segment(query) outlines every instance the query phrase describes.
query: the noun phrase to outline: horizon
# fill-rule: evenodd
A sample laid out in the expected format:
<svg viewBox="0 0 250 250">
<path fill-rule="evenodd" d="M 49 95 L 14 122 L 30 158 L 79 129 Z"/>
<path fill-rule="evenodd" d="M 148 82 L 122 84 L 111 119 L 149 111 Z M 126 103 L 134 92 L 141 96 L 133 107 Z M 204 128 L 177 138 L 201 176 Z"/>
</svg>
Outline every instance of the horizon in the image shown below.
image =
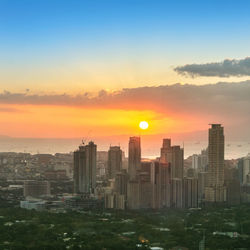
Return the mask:
<svg viewBox="0 0 250 250">
<path fill-rule="evenodd" d="M 46 154 L 67 153 L 71 153 L 76 150 L 81 143 L 83 138 L 14 138 L 9 137 L 5 138 L 2 138 L 2 142 L 0 145 L 0 152 L 9 152 L 38 154 Z M 248 156 L 250 152 L 250 140 L 243 140 L 239 141 L 231 140 L 225 140 L 225 159 L 228 160 L 237 159 Z M 110 146 L 120 146 L 126 157 L 128 156 L 128 143 L 130 136 L 124 136 L 119 142 L 116 136 L 99 138 L 97 137 L 93 137 L 85 138 L 85 142 L 93 141 L 97 146 L 97 150 L 107 152 Z M 162 146 L 162 139 L 167 138 L 171 138 L 168 136 L 162 136 L 151 139 L 146 136 L 153 137 L 152 135 L 141 135 L 142 149 L 142 158 L 156 159 L 160 154 L 160 149 Z M 179 145 L 184 148 L 184 158 L 186 159 L 195 154 L 200 154 L 202 150 L 206 149 L 208 145 L 208 139 L 198 140 L 189 140 L 183 141 L 183 140 L 171 137 L 172 145 Z"/>
</svg>

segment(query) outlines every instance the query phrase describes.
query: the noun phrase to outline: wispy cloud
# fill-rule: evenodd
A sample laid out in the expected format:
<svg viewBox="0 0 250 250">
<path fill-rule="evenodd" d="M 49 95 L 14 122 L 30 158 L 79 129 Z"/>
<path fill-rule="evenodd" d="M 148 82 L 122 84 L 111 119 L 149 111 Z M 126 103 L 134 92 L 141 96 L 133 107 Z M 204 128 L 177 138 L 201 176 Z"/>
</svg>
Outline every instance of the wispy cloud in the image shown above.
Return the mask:
<svg viewBox="0 0 250 250">
<path fill-rule="evenodd" d="M 179 66 L 174 69 L 178 74 L 195 77 L 199 76 L 216 77 L 227 77 L 234 76 L 238 77 L 245 76 L 250 76 L 250 57 L 245 57 L 247 58 L 239 60 L 231 59 L 233 60 L 227 59 L 221 62 L 217 62 L 202 64 L 187 64 L 183 66 Z"/>
</svg>

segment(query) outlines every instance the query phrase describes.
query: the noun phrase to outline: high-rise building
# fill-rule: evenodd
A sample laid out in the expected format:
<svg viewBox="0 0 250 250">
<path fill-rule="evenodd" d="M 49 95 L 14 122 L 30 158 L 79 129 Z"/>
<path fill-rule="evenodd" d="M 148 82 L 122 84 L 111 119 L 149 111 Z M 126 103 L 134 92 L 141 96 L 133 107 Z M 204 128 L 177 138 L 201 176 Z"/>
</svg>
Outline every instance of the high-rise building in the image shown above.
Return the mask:
<svg viewBox="0 0 250 250">
<path fill-rule="evenodd" d="M 152 206 L 152 185 L 150 181 L 149 174 L 146 172 L 141 172 L 138 174 L 139 190 L 139 205 L 140 209 L 151 208 Z"/>
<path fill-rule="evenodd" d="M 136 180 L 132 180 L 128 182 L 127 191 L 127 207 L 130 209 L 139 209 L 140 207 L 140 193 L 139 182 Z"/>
<path fill-rule="evenodd" d="M 160 161 L 164 163 L 170 163 L 171 165 L 171 177 L 174 178 L 183 178 L 183 174 L 184 156 L 184 152 L 183 148 L 180 148 L 180 146 L 171 146 L 171 139 L 163 139 L 163 145 L 161 149 L 161 154 Z"/>
<path fill-rule="evenodd" d="M 198 175 L 198 200 L 199 204 L 203 202 L 205 198 L 205 189 L 208 185 L 208 172 L 199 172 Z"/>
<path fill-rule="evenodd" d="M 107 167 L 108 161 L 108 152 L 106 151 L 97 151 L 96 164 L 96 174 L 97 178 L 100 177 L 98 178 L 108 177 L 108 165 Z"/>
<path fill-rule="evenodd" d="M 137 171 L 140 170 L 141 158 L 141 152 L 140 137 L 130 137 L 129 143 L 128 158 L 128 172 L 130 180 L 135 180 L 136 178 Z"/>
<path fill-rule="evenodd" d="M 96 184 L 96 164 L 97 146 L 92 141 L 87 145 L 83 145 L 79 146 L 79 149 L 74 152 L 74 191 L 77 193 L 93 194 Z"/>
<path fill-rule="evenodd" d="M 108 174 L 109 178 L 114 178 L 117 172 L 121 171 L 122 167 L 122 151 L 119 146 L 110 146 L 110 148 L 108 152 Z"/>
<path fill-rule="evenodd" d="M 242 176 L 242 184 L 245 185 L 247 184 L 248 186 L 250 183 L 250 154 L 244 158 L 243 161 Z"/>
<path fill-rule="evenodd" d="M 195 169 L 191 168 L 187 168 L 186 170 L 186 174 L 185 177 L 187 177 L 192 178 L 197 176 L 197 171 Z"/>
<path fill-rule="evenodd" d="M 206 171 L 208 164 L 208 148 L 203 150 L 202 149 L 200 156 L 201 154 L 201 171 Z"/>
<path fill-rule="evenodd" d="M 183 181 L 183 208 L 194 208 L 198 207 L 198 179 L 194 178 L 184 178 Z"/>
<path fill-rule="evenodd" d="M 224 185 L 224 128 L 219 124 L 212 124 L 209 129 L 209 133 L 208 156 L 208 186 L 205 190 L 205 198 L 206 202 L 222 202 L 226 201 L 226 189 Z"/>
<path fill-rule="evenodd" d="M 237 167 L 239 175 L 238 177 L 241 185 L 243 184 L 243 172 L 244 158 L 240 158 L 238 161 Z"/>
<path fill-rule="evenodd" d="M 150 178 L 152 185 L 152 208 L 157 209 L 161 208 L 160 193 L 159 176 L 159 170 L 160 166 L 159 165 L 159 161 L 153 161 L 151 164 L 151 171 Z"/>
<path fill-rule="evenodd" d="M 151 169 L 152 161 L 150 160 L 143 160 L 141 161 L 141 165 L 140 169 L 141 167 L 141 172 L 144 172 L 148 174 L 148 177 L 150 181 L 151 175 Z"/>
<path fill-rule="evenodd" d="M 195 154 L 193 155 L 192 156 L 192 169 L 193 169 L 197 170 L 201 168 L 201 159 L 200 155 L 196 154 Z"/>
<path fill-rule="evenodd" d="M 171 139 L 169 138 L 165 138 L 164 140 L 163 138 L 163 142 L 162 146 L 161 151 L 160 161 L 163 162 L 169 162 L 168 157 L 169 159 L 169 155 L 171 152 Z"/>
<path fill-rule="evenodd" d="M 124 195 L 125 199 L 127 196 L 127 189 L 128 179 L 128 175 L 125 169 L 122 169 L 120 172 L 116 173 L 115 180 L 114 188 L 115 192 L 119 193 L 120 195 Z"/>
<path fill-rule="evenodd" d="M 150 181 L 150 177 L 148 172 L 138 171 L 137 173 L 136 180 L 131 180 L 128 182 L 127 195 L 127 204 L 129 209 L 140 209 L 151 208 L 152 206 L 152 184 Z"/>
<path fill-rule="evenodd" d="M 171 206 L 171 167 L 169 163 L 164 163 L 156 161 L 152 162 L 151 169 L 151 181 L 153 190 L 152 195 L 152 207 L 158 209 Z"/>
<path fill-rule="evenodd" d="M 240 183 L 239 179 L 233 179 L 229 180 L 225 180 L 225 184 L 227 188 L 227 204 L 231 206 L 240 204 L 241 200 L 240 198 L 241 196 Z"/>
<path fill-rule="evenodd" d="M 144 172 L 143 175 L 139 174 L 138 179 L 139 180 L 132 180 L 128 182 L 128 187 L 127 194 L 128 192 L 127 199 L 127 207 L 130 209 L 140 209 L 151 208 L 152 206 L 152 183 L 148 181 L 145 180 Z"/>
<path fill-rule="evenodd" d="M 170 180 L 168 185 L 164 185 L 168 188 L 164 190 L 168 194 L 167 197 L 158 196 L 158 198 L 165 200 L 165 206 L 170 207 L 182 208 L 183 191 L 182 187 L 184 160 L 184 149 L 179 146 L 171 146 L 171 139 L 163 139 L 163 144 L 161 149 L 160 164 L 164 163 L 168 165 L 169 172 L 170 176 L 168 177 L 165 176 L 166 180 L 165 180 L 167 184 L 169 178 L 169 180 Z M 163 201 L 162 206 L 164 206 L 164 202 Z"/>
<path fill-rule="evenodd" d="M 196 154 L 192 155 L 192 168 L 199 171 L 199 172 L 201 171 L 205 171 L 206 167 L 208 163 L 208 154 L 207 150 L 203 150 L 202 149 L 201 154 Z"/>
<path fill-rule="evenodd" d="M 181 146 L 172 146 L 172 151 L 171 156 L 169 160 L 169 162 L 171 165 L 172 174 L 172 178 L 183 178 L 183 174 L 184 156 L 184 152 L 182 148 L 179 147 Z"/>
<path fill-rule="evenodd" d="M 170 203 L 172 208 L 182 208 L 183 206 L 183 179 L 179 178 L 174 178 L 172 179 L 171 180 L 171 199 Z"/>
</svg>

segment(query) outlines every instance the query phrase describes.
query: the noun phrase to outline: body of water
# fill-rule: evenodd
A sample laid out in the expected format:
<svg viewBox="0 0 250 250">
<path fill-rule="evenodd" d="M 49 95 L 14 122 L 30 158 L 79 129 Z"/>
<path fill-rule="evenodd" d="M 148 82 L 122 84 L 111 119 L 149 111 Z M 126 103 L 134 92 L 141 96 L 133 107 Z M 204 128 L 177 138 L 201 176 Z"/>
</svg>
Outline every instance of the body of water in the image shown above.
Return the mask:
<svg viewBox="0 0 250 250">
<path fill-rule="evenodd" d="M 51 154 L 60 153 L 67 153 L 72 152 L 77 149 L 81 142 L 81 139 L 51 139 L 29 138 L 2 138 L 0 141 L 0 152 L 22 152 L 34 154 L 41 153 L 47 153 Z M 225 159 L 234 159 L 246 156 L 250 151 L 250 142 L 246 141 L 229 141 L 225 143 Z M 179 145 L 184 146 L 184 150 L 185 158 L 193 154 L 198 154 L 201 150 L 206 148 L 208 143 L 207 141 L 187 141 L 183 142 L 173 141 L 172 145 Z M 142 139 L 142 157 L 148 157 L 153 158 L 159 156 L 160 154 L 161 141 L 147 141 Z M 93 141 L 97 144 L 98 151 L 104 150 L 107 151 L 110 145 L 118 145 L 118 143 L 115 143 L 110 140 L 106 139 L 106 140 L 97 138 Z M 125 151 L 127 157 L 128 139 L 127 140 L 119 143 L 121 149 Z"/>
</svg>

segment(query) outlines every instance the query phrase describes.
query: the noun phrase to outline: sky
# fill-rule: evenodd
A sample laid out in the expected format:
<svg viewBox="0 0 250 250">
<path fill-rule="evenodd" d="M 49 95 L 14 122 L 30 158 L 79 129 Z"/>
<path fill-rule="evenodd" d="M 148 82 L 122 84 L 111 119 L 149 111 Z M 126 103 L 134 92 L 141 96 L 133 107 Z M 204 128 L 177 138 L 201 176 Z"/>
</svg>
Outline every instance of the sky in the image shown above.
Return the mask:
<svg viewBox="0 0 250 250">
<path fill-rule="evenodd" d="M 244 93 L 249 90 L 250 70 L 250 36 L 249 32 L 250 22 L 249 10 L 250 2 L 246 0 L 233 1 L 227 0 L 191 1 L 131 0 L 122 1 L 104 0 L 78 1 L 70 0 L 0 0 L 0 135 L 19 137 L 81 137 L 88 132 L 97 136 L 106 135 L 132 135 L 142 133 L 137 126 L 140 120 L 148 120 L 149 128 L 144 134 L 166 134 L 187 133 L 207 129 L 210 122 L 220 122 L 226 126 L 230 136 L 235 137 L 236 126 L 240 126 L 240 137 L 248 137 L 248 100 Z"/>
</svg>

